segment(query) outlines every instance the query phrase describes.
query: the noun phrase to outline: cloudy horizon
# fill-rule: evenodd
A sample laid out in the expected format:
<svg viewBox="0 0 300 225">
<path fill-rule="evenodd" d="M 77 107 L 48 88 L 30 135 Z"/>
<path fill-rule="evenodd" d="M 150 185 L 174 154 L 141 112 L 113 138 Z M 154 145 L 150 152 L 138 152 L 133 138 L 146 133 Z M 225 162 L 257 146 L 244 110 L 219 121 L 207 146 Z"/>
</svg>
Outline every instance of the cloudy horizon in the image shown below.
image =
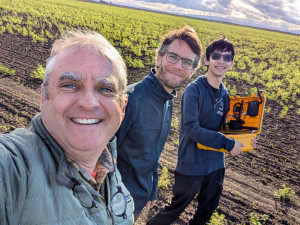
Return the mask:
<svg viewBox="0 0 300 225">
<path fill-rule="evenodd" d="M 182 1 L 178 0 L 142 0 L 144 1 L 136 0 L 103 0 L 114 4 L 138 8 L 142 8 L 151 10 L 196 17 L 206 19 L 214 20 L 255 27 L 268 29 L 297 34 L 300 35 L 300 0 L 268 0 L 264 1 L 254 0 L 189 0 Z M 93 0 L 97 2 L 101 0 Z"/>
</svg>

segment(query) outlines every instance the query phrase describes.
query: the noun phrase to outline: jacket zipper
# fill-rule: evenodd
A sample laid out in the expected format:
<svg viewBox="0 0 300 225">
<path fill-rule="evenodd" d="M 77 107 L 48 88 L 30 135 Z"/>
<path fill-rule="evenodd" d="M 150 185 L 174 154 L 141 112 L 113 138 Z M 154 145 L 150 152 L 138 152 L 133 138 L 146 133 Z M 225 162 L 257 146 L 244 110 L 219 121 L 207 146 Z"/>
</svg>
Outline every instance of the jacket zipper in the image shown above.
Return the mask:
<svg viewBox="0 0 300 225">
<path fill-rule="evenodd" d="M 170 101 L 171 103 L 171 100 L 167 100 L 163 106 L 163 113 L 164 117 L 163 118 L 161 130 L 159 136 L 159 138 L 157 140 L 155 148 L 156 147 L 161 143 L 161 140 L 165 137 L 163 136 L 162 136 L 168 128 L 169 127 L 164 126 L 165 124 L 166 118 L 171 106 Z M 156 150 L 156 159 L 158 154 Z M 172 119 L 171 117 L 170 119 Z"/>
</svg>

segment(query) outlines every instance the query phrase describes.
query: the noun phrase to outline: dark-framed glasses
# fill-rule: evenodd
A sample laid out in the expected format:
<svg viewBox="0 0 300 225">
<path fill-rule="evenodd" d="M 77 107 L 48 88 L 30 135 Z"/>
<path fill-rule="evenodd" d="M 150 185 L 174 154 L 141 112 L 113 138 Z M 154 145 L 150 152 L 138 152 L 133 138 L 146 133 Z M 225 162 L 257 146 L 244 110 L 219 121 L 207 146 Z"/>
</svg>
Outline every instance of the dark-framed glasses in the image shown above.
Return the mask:
<svg viewBox="0 0 300 225">
<path fill-rule="evenodd" d="M 165 51 L 166 53 L 166 57 L 167 61 L 173 64 L 175 64 L 180 60 L 182 60 L 182 66 L 183 68 L 188 70 L 192 70 L 194 66 L 194 61 L 190 59 L 184 58 L 183 58 L 177 54 L 172 52 Z"/>
<path fill-rule="evenodd" d="M 76 177 L 72 175 L 71 177 L 70 177 L 66 175 L 61 171 L 60 170 L 57 174 L 56 178 L 59 183 L 71 189 L 72 189 L 73 194 L 78 200 L 80 204 L 84 207 L 89 209 L 94 208 L 98 208 L 99 204 L 95 199 L 94 201 L 93 195 L 98 196 L 100 196 L 100 193 L 99 193 L 93 189 L 86 187 L 82 182 L 78 181 Z"/>
<path fill-rule="evenodd" d="M 219 53 L 215 52 L 214 51 L 211 55 L 213 60 L 218 60 L 222 57 L 224 58 L 222 59 L 226 62 L 230 62 L 233 61 L 233 56 L 230 54 L 225 54 L 223 55 Z"/>
<path fill-rule="evenodd" d="M 77 178 L 72 172 L 68 162 L 66 162 L 67 167 L 69 172 L 67 176 L 62 170 L 58 171 L 56 175 L 56 179 L 58 183 L 72 190 L 74 197 L 79 201 L 80 205 L 84 207 L 89 209 L 93 208 L 97 208 L 101 205 L 97 200 L 99 197 L 102 198 L 101 194 L 89 185 L 86 185 Z M 107 209 L 111 215 L 114 215 L 118 217 L 123 217 L 123 219 L 127 219 L 127 215 L 126 213 L 127 209 L 127 205 L 132 201 L 131 195 L 125 195 L 119 182 L 116 172 L 113 172 L 116 180 L 116 189 L 114 194 L 110 198 L 110 205 Z M 60 162 L 60 166 L 67 160 L 62 156 Z M 114 157 L 112 160 L 114 169 L 116 170 L 115 161 L 114 163 Z M 100 185 L 105 185 L 104 183 Z M 110 146 L 109 148 L 111 153 Z"/>
<path fill-rule="evenodd" d="M 59 171 L 56 177 L 58 182 L 63 185 L 73 190 L 73 195 L 77 198 L 80 204 L 84 207 L 89 209 L 93 208 L 97 208 L 99 207 L 99 203 L 95 200 L 94 201 L 93 195 L 96 196 L 100 196 L 100 193 L 89 187 L 86 187 L 82 182 L 78 181 L 76 177 L 72 174 L 71 177 L 70 177 L 66 175 L 61 171 Z M 116 184 L 118 185 L 116 186 L 117 190 L 113 195 L 111 198 L 111 211 L 114 215 L 119 217 L 123 217 L 123 219 L 127 219 L 127 215 L 126 212 L 127 208 L 127 204 L 131 201 L 131 199 L 130 195 L 125 195 L 120 185 Z M 118 184 L 118 180 L 117 178 L 117 182 Z"/>
<path fill-rule="evenodd" d="M 111 210 L 114 215 L 119 217 L 123 217 L 123 219 L 127 219 L 127 215 L 126 212 L 127 208 L 127 204 L 131 201 L 131 197 L 128 195 L 129 196 L 125 196 L 124 192 L 122 190 L 121 186 L 117 185 L 117 192 L 112 196 L 111 201 Z"/>
<path fill-rule="evenodd" d="M 75 178 L 72 178 L 72 180 L 74 183 L 74 185 L 72 189 L 73 193 L 73 194 L 79 201 L 82 206 L 89 209 L 94 208 L 98 208 L 99 204 L 97 201 L 95 201 L 88 189 L 85 186 L 85 185 L 80 182 Z M 88 198 L 85 196 L 88 195 Z"/>
</svg>

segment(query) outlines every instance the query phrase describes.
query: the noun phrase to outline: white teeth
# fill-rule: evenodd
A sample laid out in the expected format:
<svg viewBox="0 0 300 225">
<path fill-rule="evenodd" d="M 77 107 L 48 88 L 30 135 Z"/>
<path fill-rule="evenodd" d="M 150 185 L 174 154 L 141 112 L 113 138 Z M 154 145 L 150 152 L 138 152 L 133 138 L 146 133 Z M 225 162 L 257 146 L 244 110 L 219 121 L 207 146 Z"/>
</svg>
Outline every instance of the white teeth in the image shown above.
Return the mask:
<svg viewBox="0 0 300 225">
<path fill-rule="evenodd" d="M 98 119 L 85 119 L 75 118 L 73 119 L 72 120 L 72 121 L 78 124 L 95 124 L 100 122 L 102 120 Z"/>
</svg>

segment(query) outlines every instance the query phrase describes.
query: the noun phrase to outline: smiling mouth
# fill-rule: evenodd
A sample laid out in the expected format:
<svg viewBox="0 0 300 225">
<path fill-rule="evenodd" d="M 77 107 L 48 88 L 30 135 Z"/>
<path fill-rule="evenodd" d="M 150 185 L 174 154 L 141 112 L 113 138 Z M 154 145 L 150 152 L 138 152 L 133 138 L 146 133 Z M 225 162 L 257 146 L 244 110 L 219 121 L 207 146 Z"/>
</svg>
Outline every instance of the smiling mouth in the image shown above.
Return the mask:
<svg viewBox="0 0 300 225">
<path fill-rule="evenodd" d="M 103 120 L 99 119 L 83 119 L 77 118 L 73 118 L 70 120 L 77 124 L 89 125 L 101 123 L 100 122 Z"/>
<path fill-rule="evenodd" d="M 221 66 L 215 66 L 215 68 L 220 69 L 225 69 L 225 67 Z"/>
<path fill-rule="evenodd" d="M 170 71 L 168 72 L 176 76 L 181 77 L 181 74 L 179 74 L 175 72 Z"/>
</svg>

